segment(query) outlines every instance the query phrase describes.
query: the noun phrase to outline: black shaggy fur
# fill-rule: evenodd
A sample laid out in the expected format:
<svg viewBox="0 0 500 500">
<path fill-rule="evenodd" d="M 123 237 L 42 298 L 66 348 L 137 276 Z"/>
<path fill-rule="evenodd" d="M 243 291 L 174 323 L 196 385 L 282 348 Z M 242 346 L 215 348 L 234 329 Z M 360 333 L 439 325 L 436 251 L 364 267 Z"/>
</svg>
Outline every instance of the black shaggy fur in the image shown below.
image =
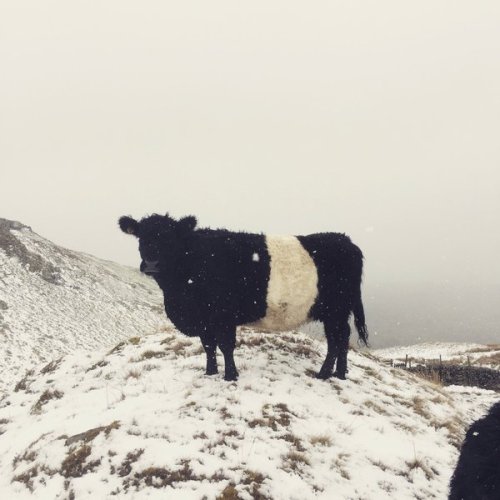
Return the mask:
<svg viewBox="0 0 500 500">
<path fill-rule="evenodd" d="M 266 316 L 266 302 L 271 263 L 264 235 L 229 231 L 222 229 L 196 229 L 196 218 L 189 216 L 177 221 L 167 215 L 163 216 L 155 214 L 137 221 L 127 215 L 119 219 L 121 230 L 139 238 L 139 250 L 142 258 L 141 271 L 154 277 L 164 294 L 164 303 L 167 316 L 181 332 L 189 336 L 199 336 L 207 355 L 207 374 L 217 374 L 216 347 L 220 347 L 225 359 L 225 380 L 236 380 L 238 375 L 233 356 L 237 326 L 255 322 Z M 347 354 L 350 331 L 348 320 L 352 311 L 361 341 L 367 345 L 367 333 L 361 297 L 362 253 L 345 235 L 336 233 L 324 233 L 297 237 L 300 242 L 310 255 L 317 269 L 318 277 L 318 293 L 314 304 L 309 313 L 309 319 L 323 322 L 328 343 L 328 354 L 317 377 L 326 379 L 334 375 L 344 380 L 347 369 Z M 335 374 L 332 368 L 338 360 Z"/>
<path fill-rule="evenodd" d="M 490 409 L 487 415 L 473 423 L 467 432 L 456 468 L 451 480 L 449 500 L 500 500 L 500 402 L 496 402 Z"/>
</svg>

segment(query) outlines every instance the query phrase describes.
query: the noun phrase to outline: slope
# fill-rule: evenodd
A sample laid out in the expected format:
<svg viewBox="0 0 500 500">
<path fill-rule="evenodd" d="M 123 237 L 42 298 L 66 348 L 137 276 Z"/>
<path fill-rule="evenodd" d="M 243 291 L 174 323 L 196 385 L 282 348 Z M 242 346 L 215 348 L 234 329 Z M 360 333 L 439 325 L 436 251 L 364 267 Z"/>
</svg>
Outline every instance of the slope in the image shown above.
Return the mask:
<svg viewBox="0 0 500 500">
<path fill-rule="evenodd" d="M 475 343 L 431 342 L 406 346 L 397 346 L 381 349 L 377 349 L 373 351 L 374 355 L 382 359 L 399 361 L 403 361 L 407 355 L 415 361 L 436 360 L 442 359 L 444 361 L 460 364 L 470 363 L 475 366 L 484 366 L 495 369 L 500 369 L 500 344 L 490 344 L 486 345 Z"/>
<path fill-rule="evenodd" d="M 312 376 L 325 353 L 325 345 L 300 333 L 264 334 L 247 329 L 240 330 L 236 360 L 241 373 L 238 383 L 226 383 L 220 375 L 204 377 L 204 355 L 197 339 L 192 340 L 169 328 L 161 333 L 129 339 L 108 352 L 74 353 L 26 374 L 0 402 L 0 498 L 77 498 L 103 498 L 260 499 L 421 499 L 444 498 L 465 425 L 482 414 L 497 397 L 493 392 L 477 390 L 450 391 L 427 383 L 405 372 L 385 366 L 369 355 L 351 351 L 348 381 L 319 381 Z"/>
<path fill-rule="evenodd" d="M 26 365 L 50 360 L 78 348 L 91 349 L 116 343 L 119 339 L 157 328 L 165 323 L 160 294 L 154 282 L 133 269 L 62 248 L 43 238 L 21 223 L 0 218 L 0 338 L 0 391 L 7 386 L 24 371 Z"/>
</svg>

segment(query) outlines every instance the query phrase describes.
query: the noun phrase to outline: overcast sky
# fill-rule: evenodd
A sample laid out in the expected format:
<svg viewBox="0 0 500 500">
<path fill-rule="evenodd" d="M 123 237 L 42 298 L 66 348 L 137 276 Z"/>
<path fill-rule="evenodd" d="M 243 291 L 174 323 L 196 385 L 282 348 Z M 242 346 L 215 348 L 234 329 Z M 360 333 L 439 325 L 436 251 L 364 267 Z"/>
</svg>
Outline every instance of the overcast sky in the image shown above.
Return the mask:
<svg viewBox="0 0 500 500">
<path fill-rule="evenodd" d="M 500 276 L 500 1 L 479 1 L 259 1 L 28 1 L 0 3 L 0 166 L 1 178 L 0 216 L 22 221 L 42 235 L 62 245 L 135 266 L 139 264 L 136 241 L 117 230 L 118 216 L 170 212 L 172 216 L 197 215 L 200 225 L 281 234 L 302 234 L 323 231 L 345 231 L 363 249 L 366 258 L 365 277 L 370 286 L 393 282 L 498 283 Z"/>
</svg>

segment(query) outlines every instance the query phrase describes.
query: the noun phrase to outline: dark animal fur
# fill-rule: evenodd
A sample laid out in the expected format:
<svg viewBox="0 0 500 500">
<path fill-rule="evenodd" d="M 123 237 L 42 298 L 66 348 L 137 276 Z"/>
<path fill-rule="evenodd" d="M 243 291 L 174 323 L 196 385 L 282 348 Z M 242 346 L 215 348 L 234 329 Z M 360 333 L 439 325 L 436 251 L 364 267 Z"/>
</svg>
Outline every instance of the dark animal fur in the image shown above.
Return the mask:
<svg viewBox="0 0 500 500">
<path fill-rule="evenodd" d="M 167 316 L 181 332 L 189 336 L 199 336 L 207 355 L 207 374 L 217 373 L 216 348 L 220 347 L 225 359 L 225 380 L 234 380 L 239 376 L 233 358 L 237 326 L 257 321 L 266 315 L 266 298 L 271 262 L 264 235 L 229 231 L 222 229 L 196 229 L 196 219 L 190 215 L 177 221 L 170 217 L 155 214 L 144 218 L 139 222 L 130 217 L 121 217 L 119 223 L 121 230 L 139 238 L 139 248 L 142 259 L 141 270 L 153 276 L 164 293 L 164 303 Z M 309 313 L 309 319 L 323 322 L 328 343 L 328 354 L 317 377 L 325 379 L 333 375 L 344 380 L 347 369 L 347 355 L 350 330 L 348 321 L 352 311 L 361 341 L 367 345 L 367 333 L 361 297 L 362 253 L 345 235 L 336 233 L 323 233 L 297 237 L 311 257 L 318 272 L 318 293 L 314 304 Z M 335 374 L 333 370 L 336 359 L 337 363 Z M 260 258 L 254 259 L 256 253 Z"/>
<path fill-rule="evenodd" d="M 500 500 L 500 402 L 496 402 L 490 409 L 487 415 L 473 423 L 467 432 L 456 468 L 451 479 L 449 500 Z"/>
</svg>

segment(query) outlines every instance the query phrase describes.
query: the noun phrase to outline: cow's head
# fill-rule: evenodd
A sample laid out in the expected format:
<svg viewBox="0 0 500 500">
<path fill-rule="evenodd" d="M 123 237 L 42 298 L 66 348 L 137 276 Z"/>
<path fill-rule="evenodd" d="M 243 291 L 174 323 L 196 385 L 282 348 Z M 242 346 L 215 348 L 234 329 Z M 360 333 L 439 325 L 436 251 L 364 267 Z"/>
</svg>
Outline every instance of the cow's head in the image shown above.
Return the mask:
<svg viewBox="0 0 500 500">
<path fill-rule="evenodd" d="M 136 236 L 139 241 L 139 249 L 142 261 L 139 269 L 146 274 L 153 275 L 161 272 L 163 256 L 172 252 L 178 247 L 180 241 L 194 230 L 197 222 L 195 217 L 191 216 L 184 217 L 177 221 L 166 214 L 165 216 L 154 214 L 137 221 L 129 216 L 124 216 L 119 219 L 119 226 L 123 232 Z"/>
</svg>

